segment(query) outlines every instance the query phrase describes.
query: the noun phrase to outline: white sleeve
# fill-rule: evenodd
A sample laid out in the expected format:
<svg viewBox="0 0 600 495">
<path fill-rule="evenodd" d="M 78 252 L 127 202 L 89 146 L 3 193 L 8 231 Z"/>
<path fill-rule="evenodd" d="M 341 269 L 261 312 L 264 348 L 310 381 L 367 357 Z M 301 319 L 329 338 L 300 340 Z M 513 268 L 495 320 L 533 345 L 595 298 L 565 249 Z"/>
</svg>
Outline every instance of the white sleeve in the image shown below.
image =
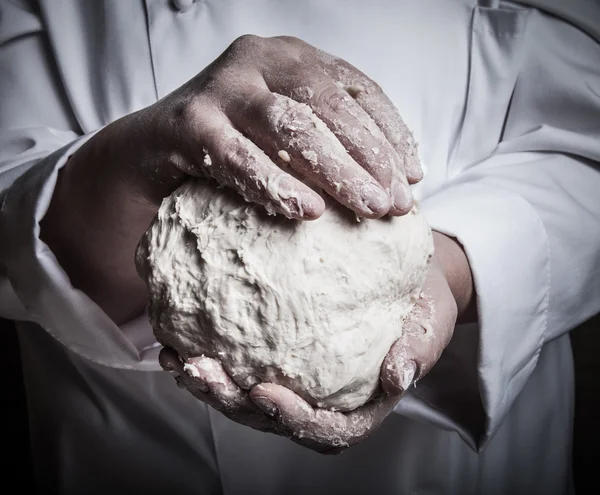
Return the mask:
<svg viewBox="0 0 600 495">
<path fill-rule="evenodd" d="M 0 317 L 35 322 L 74 352 L 100 363 L 112 366 L 141 369 L 154 369 L 158 367 L 154 353 L 144 355 L 108 317 L 86 295 L 74 288 L 50 250 L 39 238 L 39 222 L 48 208 L 59 170 L 67 160 L 92 134 L 83 135 L 70 106 L 45 38 L 44 27 L 35 9 L 25 1 L 0 2 L 0 153 Z"/>
<path fill-rule="evenodd" d="M 503 138 L 491 157 L 464 166 L 439 190 L 422 202 L 422 209 L 432 228 L 458 239 L 464 247 L 473 273 L 479 318 L 478 325 L 457 326 L 454 339 L 443 357 L 428 376 L 419 384 L 405 407 L 411 413 L 458 432 L 474 447 L 482 448 L 494 434 L 535 368 L 542 347 L 600 311 L 600 124 L 600 63 L 600 44 L 570 26 L 562 36 L 539 39 L 545 16 L 532 16 L 529 28 L 531 39 L 506 117 Z"/>
</svg>

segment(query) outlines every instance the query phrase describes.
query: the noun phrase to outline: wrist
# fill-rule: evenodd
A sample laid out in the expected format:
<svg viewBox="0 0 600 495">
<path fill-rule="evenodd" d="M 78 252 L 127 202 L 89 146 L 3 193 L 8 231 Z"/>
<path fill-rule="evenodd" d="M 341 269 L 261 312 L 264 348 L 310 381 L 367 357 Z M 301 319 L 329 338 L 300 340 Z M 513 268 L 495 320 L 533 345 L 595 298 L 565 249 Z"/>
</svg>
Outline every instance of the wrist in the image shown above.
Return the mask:
<svg viewBox="0 0 600 495">
<path fill-rule="evenodd" d="M 435 254 L 436 258 L 445 277 L 456 302 L 458 313 L 458 323 L 467 323 L 477 321 L 476 300 L 476 296 L 472 273 L 468 259 L 462 246 L 457 239 L 448 236 L 436 231 L 433 231 Z"/>
<path fill-rule="evenodd" d="M 148 203 L 156 207 L 160 206 L 162 200 L 178 187 L 187 175 L 178 165 L 188 165 L 188 160 L 182 155 L 181 146 L 174 142 L 173 136 L 165 130 L 165 126 L 160 124 L 160 115 L 155 108 L 151 106 L 120 118 L 106 126 L 76 152 L 74 156 L 81 165 L 77 165 L 79 171 L 74 173 L 78 182 L 86 182 L 84 175 L 89 177 L 88 181 L 115 186 L 122 190 L 122 193 L 136 203 Z"/>
</svg>

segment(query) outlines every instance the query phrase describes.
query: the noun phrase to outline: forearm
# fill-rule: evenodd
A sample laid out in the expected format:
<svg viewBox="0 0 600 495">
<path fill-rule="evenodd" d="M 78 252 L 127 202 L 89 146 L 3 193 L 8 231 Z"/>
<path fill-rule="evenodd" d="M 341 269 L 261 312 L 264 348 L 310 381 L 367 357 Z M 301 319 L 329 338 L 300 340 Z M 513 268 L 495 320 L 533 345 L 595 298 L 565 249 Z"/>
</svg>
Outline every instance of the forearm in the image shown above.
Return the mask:
<svg viewBox="0 0 600 495">
<path fill-rule="evenodd" d="M 156 213 L 158 206 L 146 200 L 132 188 L 130 182 L 120 168 L 104 162 L 109 155 L 98 153 L 98 147 L 104 137 L 100 136 L 95 142 L 91 140 L 73 155 L 67 164 L 60 172 L 51 204 L 41 223 L 41 239 L 49 246 L 68 275 L 74 287 L 84 292 L 93 300 L 117 323 L 122 323 L 141 311 L 145 303 L 146 295 L 145 286 L 136 273 L 134 262 L 134 254 L 138 242 Z"/>
<path fill-rule="evenodd" d="M 433 235 L 435 251 L 436 256 L 453 295 L 456 301 L 458 312 L 458 323 L 469 323 L 477 320 L 476 300 L 473 279 L 468 259 L 462 246 L 456 239 L 445 235 L 437 231 L 433 231 Z"/>
</svg>

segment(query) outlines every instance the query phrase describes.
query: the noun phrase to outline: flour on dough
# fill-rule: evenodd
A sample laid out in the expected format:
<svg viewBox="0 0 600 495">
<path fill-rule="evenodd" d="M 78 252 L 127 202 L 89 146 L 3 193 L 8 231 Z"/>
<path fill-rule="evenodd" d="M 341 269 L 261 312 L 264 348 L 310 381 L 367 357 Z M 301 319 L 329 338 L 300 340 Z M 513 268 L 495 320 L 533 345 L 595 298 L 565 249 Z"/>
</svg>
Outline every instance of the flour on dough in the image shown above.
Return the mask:
<svg viewBox="0 0 600 495">
<path fill-rule="evenodd" d="M 148 285 L 150 298 L 149 314 L 155 335 L 161 344 L 172 347 L 184 358 L 203 355 L 219 358 L 235 382 L 247 389 L 260 382 L 272 382 L 286 386 L 315 406 L 345 411 L 355 409 L 380 393 L 379 377 L 381 364 L 392 343 L 402 334 L 403 322 L 420 293 L 433 247 L 430 229 L 416 207 L 406 216 L 356 222 L 354 215 L 343 207 L 328 203 L 325 213 L 317 221 L 303 222 L 267 215 L 261 207 L 248 204 L 234 192 L 216 188 L 206 181 L 193 179 L 184 184 L 163 202 L 156 218 L 140 242 L 136 257 L 137 269 Z"/>
</svg>

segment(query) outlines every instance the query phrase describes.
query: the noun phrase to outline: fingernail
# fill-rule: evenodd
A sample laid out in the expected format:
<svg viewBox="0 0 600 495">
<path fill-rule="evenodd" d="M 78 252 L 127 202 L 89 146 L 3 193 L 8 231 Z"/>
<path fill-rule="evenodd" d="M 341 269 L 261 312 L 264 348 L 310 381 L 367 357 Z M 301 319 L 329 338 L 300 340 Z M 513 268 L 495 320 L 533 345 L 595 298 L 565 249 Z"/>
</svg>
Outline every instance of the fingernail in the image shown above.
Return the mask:
<svg viewBox="0 0 600 495">
<path fill-rule="evenodd" d="M 371 183 L 365 183 L 361 189 L 361 193 L 364 205 L 371 213 L 379 213 L 387 211 L 389 208 L 389 198 L 383 189 Z"/>
<path fill-rule="evenodd" d="M 400 380 L 403 390 L 405 391 L 409 388 L 413 381 L 416 371 L 416 364 L 414 361 L 410 361 L 404 365 L 404 366 L 400 371 Z"/>
<path fill-rule="evenodd" d="M 409 186 L 404 182 L 397 182 L 394 188 L 393 195 L 393 199 L 394 207 L 399 210 L 404 211 L 408 211 L 412 206 L 413 202 L 413 198 L 412 193 Z"/>
<path fill-rule="evenodd" d="M 417 157 L 410 156 L 412 157 L 407 157 L 406 162 L 407 171 L 411 178 L 416 181 L 420 181 L 423 177 L 423 171 L 421 166 Z"/>
<path fill-rule="evenodd" d="M 269 399 L 265 397 L 259 397 L 253 397 L 253 400 L 259 408 L 269 416 L 273 417 L 278 413 L 278 409 L 276 405 Z"/>
</svg>

